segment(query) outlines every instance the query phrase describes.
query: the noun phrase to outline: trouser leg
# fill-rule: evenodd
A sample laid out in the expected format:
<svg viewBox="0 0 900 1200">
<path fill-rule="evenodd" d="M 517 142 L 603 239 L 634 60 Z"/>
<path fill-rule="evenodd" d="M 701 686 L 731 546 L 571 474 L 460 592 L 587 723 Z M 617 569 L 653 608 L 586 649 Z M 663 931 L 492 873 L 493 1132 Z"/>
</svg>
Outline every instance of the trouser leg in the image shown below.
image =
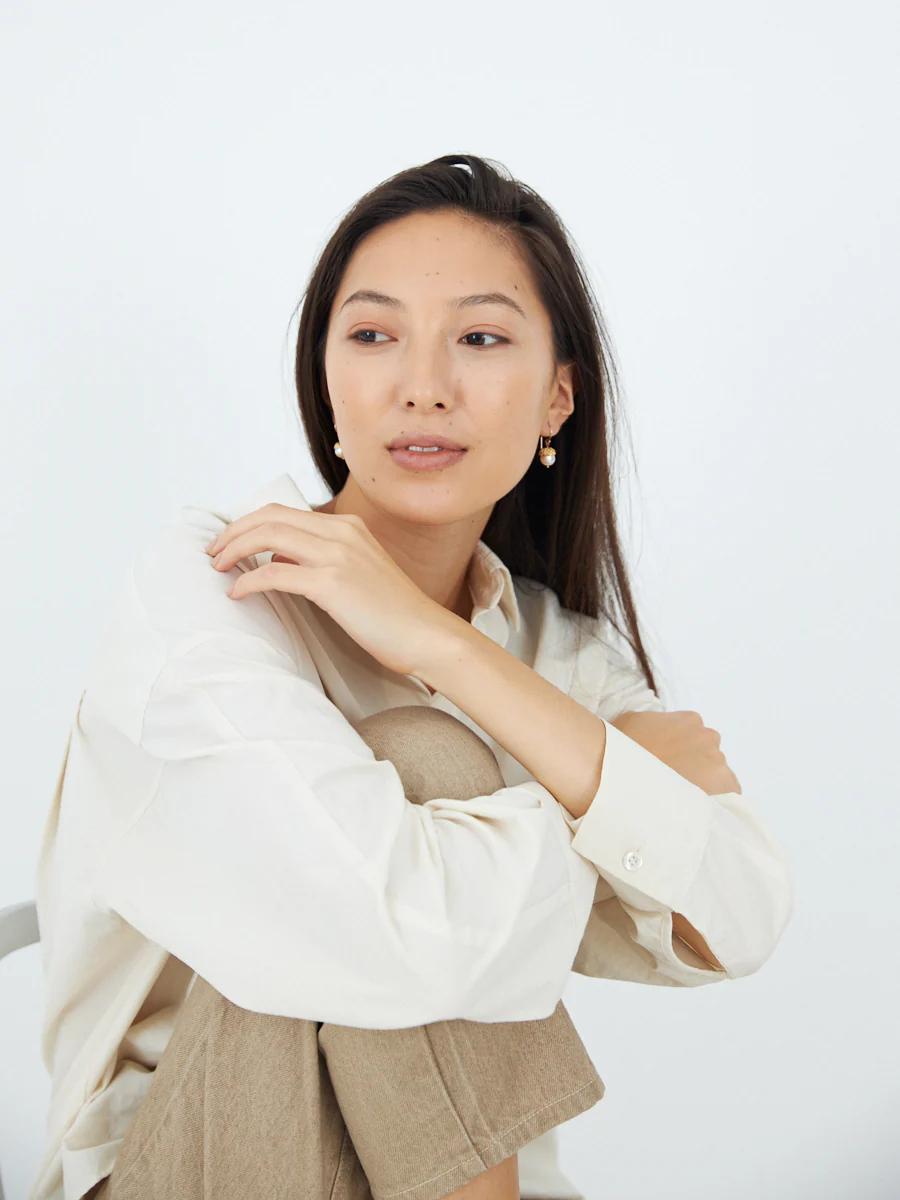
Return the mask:
<svg viewBox="0 0 900 1200">
<path fill-rule="evenodd" d="M 172 1037 L 156 1069 L 154 1080 L 119 1150 L 112 1172 L 97 1200 L 321 1200 L 371 1200 L 371 1193 L 338 1105 L 326 1063 L 319 1051 L 317 1022 L 248 1011 L 232 1003 L 198 975 L 180 1010 Z"/>
<path fill-rule="evenodd" d="M 552 1016 L 539 1021 L 484 1023 L 456 1020 L 397 1030 L 371 1030 L 251 1012 L 231 1003 L 202 978 L 196 976 L 150 1089 L 119 1151 L 112 1175 L 98 1194 L 105 1200 L 243 1200 L 250 1195 L 276 1200 L 435 1200 L 449 1194 L 548 1129 L 593 1106 L 605 1089 L 561 1002 Z M 357 727 L 378 757 L 393 760 L 413 803 L 441 795 L 466 799 L 504 786 L 496 760 L 487 745 L 459 721 L 434 708 L 406 707 L 375 714 Z"/>
<path fill-rule="evenodd" d="M 551 1016 L 541 1020 L 481 1023 L 461 1019 L 440 1021 L 408 1029 L 374 1030 L 322 1023 L 319 1039 L 342 1112 L 376 1200 L 432 1200 L 444 1196 L 508 1157 L 542 1133 L 588 1109 L 603 1096 L 605 1088 L 562 1002 Z M 464 724 L 441 710 L 420 706 L 404 706 L 372 715 L 356 727 L 379 758 L 390 758 L 399 771 L 407 797 L 417 804 L 441 796 L 465 799 L 494 792 L 505 784 L 491 749 Z"/>
</svg>

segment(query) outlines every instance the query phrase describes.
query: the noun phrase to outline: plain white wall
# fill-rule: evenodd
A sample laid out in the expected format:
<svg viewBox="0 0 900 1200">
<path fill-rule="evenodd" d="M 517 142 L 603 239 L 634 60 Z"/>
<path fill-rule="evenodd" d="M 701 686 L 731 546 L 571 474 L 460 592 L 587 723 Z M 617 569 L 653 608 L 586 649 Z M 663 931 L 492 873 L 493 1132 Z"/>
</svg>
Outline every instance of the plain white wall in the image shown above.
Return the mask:
<svg viewBox="0 0 900 1200">
<path fill-rule="evenodd" d="M 571 976 L 565 999 L 608 1089 L 604 1101 L 560 1129 L 563 1164 L 592 1200 L 878 1198 L 900 1195 L 898 1007 L 897 626 L 898 11 L 888 3 L 603 3 L 587 6 L 229 3 L 31 5 L 5 0 L 0 11 L 2 309 L 4 714 L 0 905 L 31 897 L 38 839 L 74 705 L 109 594 L 135 545 L 179 504 L 212 501 L 291 469 L 322 500 L 292 413 L 288 324 L 315 256 L 347 205 L 390 172 L 454 150 L 496 157 L 556 206 L 587 260 L 617 348 L 638 474 L 625 509 L 640 607 L 669 707 L 694 707 L 721 733 L 728 760 L 795 862 L 797 898 L 793 920 L 771 961 L 754 977 L 702 989 L 656 989 Z M 11 1200 L 22 1197 L 42 1146 L 47 1084 L 38 1055 L 40 959 L 32 947 L 0 967 L 0 1155 Z"/>
</svg>

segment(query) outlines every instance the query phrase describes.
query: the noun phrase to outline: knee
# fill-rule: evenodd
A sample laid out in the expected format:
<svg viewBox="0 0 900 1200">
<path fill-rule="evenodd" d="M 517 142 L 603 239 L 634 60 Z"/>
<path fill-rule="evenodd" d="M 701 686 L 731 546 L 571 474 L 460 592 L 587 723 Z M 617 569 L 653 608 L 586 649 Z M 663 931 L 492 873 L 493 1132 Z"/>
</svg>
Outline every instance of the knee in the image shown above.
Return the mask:
<svg viewBox="0 0 900 1200">
<path fill-rule="evenodd" d="M 408 799 L 419 804 L 438 797 L 465 799 L 492 793 L 505 785 L 494 752 L 477 734 L 455 716 L 442 710 L 422 705 L 407 705 L 386 709 L 373 714 L 356 723 L 355 728 L 372 749 L 377 759 L 391 759 L 400 776 Z"/>
</svg>

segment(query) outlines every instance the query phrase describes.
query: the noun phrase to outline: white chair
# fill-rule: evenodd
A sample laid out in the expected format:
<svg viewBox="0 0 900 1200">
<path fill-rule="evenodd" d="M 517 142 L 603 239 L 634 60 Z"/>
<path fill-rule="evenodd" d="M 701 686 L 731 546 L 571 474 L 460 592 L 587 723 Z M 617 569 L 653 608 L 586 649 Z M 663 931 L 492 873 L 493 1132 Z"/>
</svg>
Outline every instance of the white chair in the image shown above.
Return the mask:
<svg viewBox="0 0 900 1200">
<path fill-rule="evenodd" d="M 17 950 L 39 942 L 40 938 L 36 906 L 34 900 L 0 908 L 0 959 Z M 2 1173 L 0 1173 L 0 1200 L 4 1200 Z"/>
</svg>

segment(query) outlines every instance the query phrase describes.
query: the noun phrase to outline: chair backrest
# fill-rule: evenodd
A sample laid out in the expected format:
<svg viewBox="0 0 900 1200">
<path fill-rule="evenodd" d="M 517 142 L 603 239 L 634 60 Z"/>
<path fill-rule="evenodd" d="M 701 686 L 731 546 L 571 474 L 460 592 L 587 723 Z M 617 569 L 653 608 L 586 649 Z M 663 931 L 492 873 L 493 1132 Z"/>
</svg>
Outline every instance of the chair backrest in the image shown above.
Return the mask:
<svg viewBox="0 0 900 1200">
<path fill-rule="evenodd" d="M 40 938 L 35 901 L 27 901 L 0 909 L 0 959 L 16 950 L 38 942 Z"/>
<path fill-rule="evenodd" d="M 33 900 L 8 906 L 0 909 L 0 959 L 17 950 L 38 942 L 40 938 L 36 905 Z M 0 1200 L 5 1200 L 2 1182 L 2 1174 L 0 1174 Z"/>
</svg>

